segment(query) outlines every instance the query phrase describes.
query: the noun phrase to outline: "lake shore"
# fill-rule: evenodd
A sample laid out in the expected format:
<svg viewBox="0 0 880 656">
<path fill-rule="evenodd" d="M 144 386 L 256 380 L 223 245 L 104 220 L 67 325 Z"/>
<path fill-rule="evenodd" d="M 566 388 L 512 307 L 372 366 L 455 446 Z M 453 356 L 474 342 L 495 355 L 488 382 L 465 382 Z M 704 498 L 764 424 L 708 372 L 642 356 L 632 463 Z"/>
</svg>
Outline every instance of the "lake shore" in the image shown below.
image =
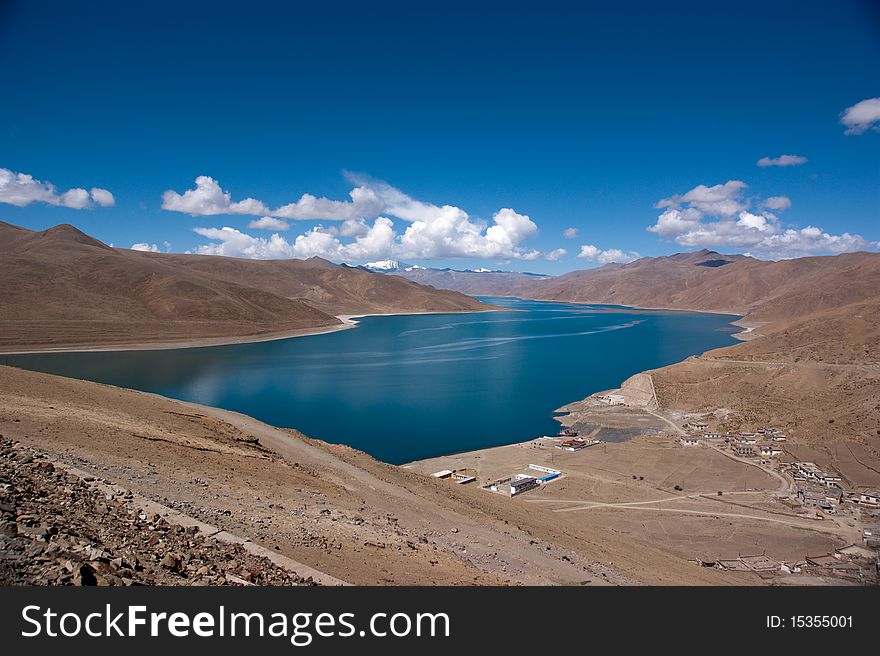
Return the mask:
<svg viewBox="0 0 880 656">
<path fill-rule="evenodd" d="M 88 343 L 55 347 L 44 345 L 25 346 L 20 348 L 14 347 L 6 350 L 0 349 L 0 357 L 7 355 L 29 355 L 59 353 L 106 352 L 168 350 L 222 346 L 267 342 L 332 333 L 356 327 L 360 318 L 375 316 L 401 316 L 435 314 L 465 314 L 500 311 L 496 308 L 484 310 L 471 310 L 459 312 L 440 311 L 434 312 L 427 311 L 349 314 L 335 315 L 340 324 L 249 335 L 178 339 L 166 341 L 142 341 L 126 343 Z"/>
<path fill-rule="evenodd" d="M 61 466 L 73 466 L 125 498 L 128 492 L 247 540 L 338 579 L 359 585 L 493 585 L 724 584 L 725 578 L 649 546 L 634 544 L 613 532 L 557 523 L 555 517 L 535 515 L 530 508 L 469 488 L 451 488 L 444 482 L 380 462 L 348 447 L 308 439 L 297 431 L 276 428 L 247 416 L 122 388 L 0 366 L 0 424 L 6 439 L 15 440 Z M 94 517 L 94 526 L 102 526 L 103 517 Z"/>
<path fill-rule="evenodd" d="M 506 311 L 513 312 L 517 310 L 490 305 L 487 309 L 456 312 L 445 311 L 422 311 L 343 314 L 335 315 L 341 324 L 235 336 L 205 337 L 113 343 L 87 342 L 80 344 L 53 346 L 37 344 L 20 347 L 0 348 L 0 355 L 28 355 L 60 353 L 108 352 L 170 350 L 258 343 L 326 334 L 357 327 L 359 318 L 383 316 L 403 316 L 437 314 L 462 314 Z M 655 310 L 704 314 L 743 316 L 738 313 L 724 310 L 697 310 L 663 307 L 640 307 L 620 306 L 622 312 L 634 312 Z M 745 341 L 760 336 L 752 331 L 766 322 L 752 322 L 741 318 L 731 323 L 745 330 L 731 335 L 736 339 Z M 552 302 L 562 302 L 574 305 L 594 305 L 593 303 L 576 301 L 554 301 L 550 299 L 522 299 Z M 496 298 L 520 298 L 516 297 L 497 296 Z M 598 309 L 599 313 L 612 310 Z"/>
</svg>

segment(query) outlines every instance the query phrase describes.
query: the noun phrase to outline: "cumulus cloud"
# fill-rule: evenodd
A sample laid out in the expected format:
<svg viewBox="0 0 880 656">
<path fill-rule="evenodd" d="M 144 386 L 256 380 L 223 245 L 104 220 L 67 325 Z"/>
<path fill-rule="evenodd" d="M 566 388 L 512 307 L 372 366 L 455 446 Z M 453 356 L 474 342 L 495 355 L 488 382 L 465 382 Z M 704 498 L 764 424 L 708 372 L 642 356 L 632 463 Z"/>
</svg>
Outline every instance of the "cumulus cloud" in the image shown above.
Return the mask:
<svg viewBox="0 0 880 656">
<path fill-rule="evenodd" d="M 256 229 L 272 230 L 281 231 L 285 231 L 290 229 L 290 224 L 286 221 L 268 216 L 264 216 L 259 219 L 249 222 L 248 227 Z"/>
<path fill-rule="evenodd" d="M 333 233 L 318 226 L 288 241 L 276 233 L 267 238 L 251 236 L 232 227 L 214 228 L 194 228 L 196 233 L 213 241 L 196 249 L 197 253 L 257 259 L 275 259 L 306 258 L 316 256 L 332 259 L 358 261 L 372 258 L 388 252 L 393 246 L 395 235 L 392 220 L 379 216 L 366 231 L 351 242 L 343 244 Z"/>
<path fill-rule="evenodd" d="M 146 252 L 151 252 L 156 253 L 161 252 L 157 244 L 151 244 L 142 242 L 133 244 L 130 248 L 132 250 Z"/>
<path fill-rule="evenodd" d="M 556 261 L 562 258 L 567 254 L 567 250 L 563 248 L 557 248 L 545 254 L 545 259 L 552 261 Z"/>
<path fill-rule="evenodd" d="M 781 224 L 778 216 L 770 210 L 783 211 L 792 205 L 787 196 L 774 196 L 763 199 L 743 199 L 742 194 L 747 185 L 738 181 L 730 182 L 712 187 L 701 185 L 690 192 L 659 201 L 657 206 L 666 208 L 647 230 L 686 247 L 703 248 L 731 247 L 745 249 L 758 256 L 776 259 L 823 253 L 838 253 L 873 248 L 878 245 L 859 236 L 847 233 L 833 235 L 813 226 L 801 229 Z M 758 209 L 750 209 L 753 201 Z"/>
<path fill-rule="evenodd" d="M 659 201 L 654 207 L 675 209 L 685 206 L 705 214 L 717 216 L 732 216 L 743 210 L 747 209 L 748 205 L 742 198 L 743 192 L 747 187 L 746 183 L 738 180 L 731 180 L 723 184 L 717 184 L 713 186 L 699 185 L 682 195 L 676 195 Z"/>
<path fill-rule="evenodd" d="M 271 212 L 262 202 L 252 198 L 247 198 L 241 201 L 233 202 L 230 193 L 222 189 L 217 181 L 211 177 L 202 175 L 195 179 L 196 187 L 181 194 L 169 189 L 163 193 L 162 209 L 185 213 L 195 216 L 204 216 L 224 214 L 266 215 Z"/>
<path fill-rule="evenodd" d="M 35 202 L 75 209 L 89 209 L 97 205 L 107 207 L 115 204 L 115 200 L 111 192 L 103 188 L 93 187 L 90 192 L 82 188 L 73 188 L 60 193 L 53 184 L 35 179 L 32 175 L 12 171 L 4 168 L 0 168 L 0 202 L 17 206 L 23 207 Z"/>
<path fill-rule="evenodd" d="M 633 251 L 625 252 L 621 249 L 615 248 L 603 250 L 594 245 L 582 245 L 579 253 L 577 257 L 601 264 L 618 263 L 628 263 L 640 258 L 639 253 Z"/>
<path fill-rule="evenodd" d="M 198 233 L 220 243 L 206 245 L 202 252 L 232 252 L 245 257 L 296 257 L 316 255 L 333 259 L 358 260 L 372 258 L 430 259 L 448 257 L 493 258 L 531 260 L 541 257 L 542 252 L 522 246 L 523 242 L 537 234 L 538 227 L 530 217 L 511 208 L 502 208 L 493 214 L 491 222 L 473 218 L 464 209 L 451 205 L 436 205 L 415 199 L 387 183 L 361 175 L 348 173 L 347 177 L 355 186 L 350 193 L 351 201 L 337 201 L 305 194 L 297 201 L 273 211 L 261 212 L 261 218 L 250 223 L 248 227 L 280 231 L 290 226 L 282 219 L 342 221 L 340 228 L 315 228 L 288 241 L 274 235 L 269 239 L 252 237 L 233 228 L 199 228 Z M 196 181 L 196 187 L 181 194 L 168 190 L 163 197 L 163 208 L 192 214 L 249 213 L 255 209 L 266 209 L 262 202 L 253 199 L 232 203 L 232 197 L 212 177 L 200 176 Z M 402 232 L 396 231 L 393 218 L 407 223 Z M 339 237 L 354 240 L 343 243 Z"/>
<path fill-rule="evenodd" d="M 806 157 L 795 155 L 781 155 L 775 158 L 767 157 L 763 157 L 757 161 L 757 167 L 783 167 L 796 166 L 805 164 L 808 160 Z"/>
<path fill-rule="evenodd" d="M 574 227 L 569 227 L 563 231 L 563 236 L 567 239 L 571 239 L 575 238 L 578 234 L 578 229 Z"/>
<path fill-rule="evenodd" d="M 352 201 L 339 201 L 304 193 L 298 201 L 283 206 L 274 211 L 274 215 L 279 217 L 300 220 L 348 220 L 366 217 L 373 217 L 383 212 L 384 205 L 377 195 L 375 191 L 367 187 L 361 186 L 354 188 L 349 194 Z"/>
<path fill-rule="evenodd" d="M 791 207 L 791 200 L 785 196 L 771 196 L 759 202 L 760 206 L 771 210 L 779 211 L 783 211 Z"/>
<path fill-rule="evenodd" d="M 754 253 L 762 257 L 773 259 L 785 259 L 804 256 L 822 254 L 836 254 L 880 248 L 880 242 L 871 242 L 858 235 L 853 235 L 847 232 L 837 235 L 829 234 L 820 228 L 811 226 L 799 229 L 790 228 L 769 236 L 756 245 Z"/>
<path fill-rule="evenodd" d="M 880 97 L 863 100 L 848 108 L 841 114 L 840 122 L 847 128 L 844 134 L 851 135 L 859 135 L 870 129 L 880 132 Z"/>
<path fill-rule="evenodd" d="M 369 228 L 366 222 L 361 219 L 348 219 L 342 223 L 339 229 L 339 234 L 344 237 L 354 237 L 366 234 Z"/>
<path fill-rule="evenodd" d="M 115 205 L 115 198 L 111 192 L 103 188 L 93 187 L 90 191 L 91 199 L 98 205 L 102 207 L 110 207 Z"/>
<path fill-rule="evenodd" d="M 495 258 L 530 260 L 537 259 L 542 254 L 535 250 L 527 250 L 520 247 L 520 242 L 537 234 L 537 225 L 526 215 L 520 214 L 509 208 L 503 208 L 493 215 L 493 223 L 487 227 L 480 222 L 473 222 L 468 214 L 459 208 L 451 206 L 436 207 L 413 200 L 409 214 L 413 220 L 398 240 L 396 252 L 400 258 L 430 259 L 446 257 Z"/>
</svg>

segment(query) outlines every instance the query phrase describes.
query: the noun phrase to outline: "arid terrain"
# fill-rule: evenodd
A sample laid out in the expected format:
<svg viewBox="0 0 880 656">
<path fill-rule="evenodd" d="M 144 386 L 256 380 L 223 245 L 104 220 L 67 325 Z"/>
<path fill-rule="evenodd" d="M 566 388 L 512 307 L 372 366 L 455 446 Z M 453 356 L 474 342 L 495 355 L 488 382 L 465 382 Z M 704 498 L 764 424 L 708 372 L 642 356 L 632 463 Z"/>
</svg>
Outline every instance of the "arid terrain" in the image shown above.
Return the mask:
<svg viewBox="0 0 880 656">
<path fill-rule="evenodd" d="M 476 490 L 491 481 L 519 474 L 536 474 L 528 465 L 534 464 L 562 471 L 560 477 L 507 501 L 530 508 L 533 515 L 549 519 L 562 530 L 610 531 L 637 546 L 657 548 L 692 564 L 697 560 L 709 562 L 752 555 L 765 555 L 778 562 L 797 563 L 806 555 L 824 553 L 859 540 L 859 531 L 845 522 L 819 522 L 806 513 L 798 513 L 775 502 L 775 496 L 788 496 L 790 482 L 754 463 L 735 459 L 714 448 L 687 448 L 669 434 L 654 434 L 620 442 L 606 442 L 574 452 L 559 448 L 564 438 L 541 438 L 527 443 L 431 459 L 408 466 L 427 474 L 442 470 L 469 470 L 477 473 Z M 822 583 L 821 578 L 805 577 L 799 580 L 775 579 L 775 583 Z M 744 583 L 737 575 L 727 582 Z M 479 491 L 488 496 L 500 496 L 484 489 Z M 750 582 L 755 584 L 761 581 L 756 575 Z"/>
<path fill-rule="evenodd" d="M 277 429 L 236 413 L 201 407 L 108 386 L 0 367 L 0 435 L 27 448 L 38 450 L 54 466 L 71 467 L 114 487 L 123 498 L 127 492 L 249 541 L 342 582 L 360 584 L 717 584 L 754 582 L 754 577 L 739 575 L 732 578 L 700 567 L 666 550 L 639 541 L 613 527 L 584 521 L 573 513 L 566 516 L 535 512 L 535 506 L 389 465 L 348 448 L 310 440 L 295 431 Z M 20 476 L 17 461 L 4 461 L 4 476 Z M 105 518 L 97 514 L 94 519 L 98 532 Z"/>
<path fill-rule="evenodd" d="M 259 261 L 196 255 L 171 255 L 112 248 L 66 224 L 37 232 L 0 222 L 0 277 L 4 282 L 0 301 L 0 352 L 76 347 L 178 345 L 195 342 L 217 343 L 310 333 L 342 328 L 346 325 L 335 315 L 422 312 L 451 312 L 485 310 L 491 308 L 460 293 L 439 290 L 314 258 L 307 260 Z"/>
<path fill-rule="evenodd" d="M 541 300 L 615 304 L 645 308 L 663 308 L 734 313 L 756 322 L 788 321 L 817 312 L 830 310 L 876 297 L 880 294 L 880 253 L 852 253 L 829 257 L 810 257 L 777 261 L 766 261 L 740 255 L 726 255 L 707 250 L 701 251 L 653 258 L 645 257 L 628 264 L 609 264 L 598 268 L 579 270 L 553 277 L 541 277 L 487 273 L 470 273 L 465 276 L 449 277 L 442 271 L 418 270 L 395 275 L 417 277 L 422 283 L 478 295 L 508 295 Z"/>
<path fill-rule="evenodd" d="M 558 436 L 394 467 L 346 447 L 319 442 L 238 414 L 83 381 L 0 367 L 4 551 L 19 559 L 38 557 L 35 567 L 4 570 L 7 581 L 199 584 L 297 582 L 372 584 L 816 584 L 862 580 L 834 578 L 823 568 L 801 569 L 805 557 L 859 543 L 876 518 L 861 508 L 824 516 L 800 506 L 796 476 L 788 463 L 807 460 L 839 475 L 847 494 L 878 489 L 880 472 L 880 255 L 866 253 L 775 262 L 700 251 L 546 278 L 478 272 L 443 279 L 476 294 L 514 294 L 529 298 L 741 313 L 742 343 L 634 376 L 616 389 L 564 407 L 560 422 L 599 444 L 569 452 Z M 0 268 L 7 282 L 0 297 L 0 349 L 8 351 L 248 340 L 342 328 L 346 314 L 482 311 L 492 308 L 464 295 L 321 260 L 258 261 L 113 249 L 66 225 L 37 233 L 0 223 Z M 773 426 L 788 438 L 773 458 L 736 456 L 731 437 Z M 561 474 L 520 497 L 490 492 L 492 481 L 557 470 Z M 166 564 L 147 532 L 165 531 L 175 551 Z M 80 508 L 76 526 L 59 520 L 63 503 Z M 474 479 L 466 484 L 430 475 L 443 469 Z M 698 565 L 721 562 L 740 563 L 724 571 Z M 703 427 L 686 447 L 691 422 Z M 230 566 L 204 569 L 215 556 Z M 46 498 L 40 511 L 27 496 Z M 433 272 L 420 271 L 421 282 L 431 283 Z M 760 569 L 775 562 L 772 575 Z"/>
</svg>

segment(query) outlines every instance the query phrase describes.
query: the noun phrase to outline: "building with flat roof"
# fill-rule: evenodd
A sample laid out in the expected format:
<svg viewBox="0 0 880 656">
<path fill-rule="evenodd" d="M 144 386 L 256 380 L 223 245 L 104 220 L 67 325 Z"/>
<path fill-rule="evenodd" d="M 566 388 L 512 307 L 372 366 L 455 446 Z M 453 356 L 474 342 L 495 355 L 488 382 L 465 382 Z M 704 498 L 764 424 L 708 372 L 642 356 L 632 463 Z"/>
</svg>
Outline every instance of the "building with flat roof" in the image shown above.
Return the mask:
<svg viewBox="0 0 880 656">
<path fill-rule="evenodd" d="M 537 479 L 533 477 L 525 477 L 516 479 L 510 481 L 511 497 L 539 486 L 539 483 Z"/>
</svg>

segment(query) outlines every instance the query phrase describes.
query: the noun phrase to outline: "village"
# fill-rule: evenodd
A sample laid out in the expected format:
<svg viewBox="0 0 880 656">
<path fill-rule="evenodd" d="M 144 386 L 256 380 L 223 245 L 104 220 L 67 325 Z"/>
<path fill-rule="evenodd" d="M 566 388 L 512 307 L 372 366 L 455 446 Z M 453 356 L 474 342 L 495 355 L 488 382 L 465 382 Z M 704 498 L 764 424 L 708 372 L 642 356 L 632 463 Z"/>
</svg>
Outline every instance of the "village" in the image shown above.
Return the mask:
<svg viewBox="0 0 880 656">
<path fill-rule="evenodd" d="M 790 510 L 811 513 L 815 519 L 821 521 L 832 515 L 847 520 L 848 525 L 860 527 L 861 544 L 855 543 L 821 554 L 805 554 L 803 561 L 791 563 L 778 562 L 764 555 L 741 556 L 737 559 L 697 560 L 700 565 L 732 571 L 750 570 L 762 575 L 771 575 L 777 572 L 790 573 L 808 573 L 820 576 L 829 576 L 860 583 L 877 585 L 880 563 L 880 490 L 863 489 L 849 490 L 845 489 L 842 475 L 836 472 L 824 470 L 812 462 L 789 461 L 784 446 L 788 439 L 780 428 L 765 427 L 753 432 L 745 431 L 729 432 L 723 435 L 709 430 L 709 423 L 702 421 L 689 421 L 684 426 L 687 433 L 678 438 L 683 447 L 694 447 L 703 444 L 729 450 L 736 458 L 753 459 L 759 466 L 773 469 L 790 481 L 790 495 L 776 497 L 776 501 Z"/>
<path fill-rule="evenodd" d="M 598 475 L 593 471 L 584 469 L 583 455 L 622 448 L 620 444 L 596 439 L 597 431 L 591 427 L 588 437 L 582 437 L 574 427 L 563 428 L 557 436 L 543 436 L 526 443 L 471 454 L 471 466 L 433 471 L 433 477 L 458 484 L 472 484 L 484 491 L 532 503 L 556 512 L 628 510 L 646 514 L 651 510 L 722 518 L 727 514 L 708 510 L 706 502 L 723 503 L 760 512 L 736 516 L 760 521 L 763 515 L 777 522 L 808 527 L 810 521 L 825 538 L 820 549 L 807 540 L 798 555 L 773 556 L 755 540 L 753 549 L 741 548 L 735 554 L 719 546 L 716 556 L 704 548 L 688 556 L 695 565 L 732 573 L 752 574 L 771 584 L 811 584 L 816 582 L 876 586 L 880 580 L 880 491 L 871 489 L 847 489 L 843 476 L 810 462 L 797 461 L 786 451 L 787 437 L 781 429 L 766 426 L 753 431 L 715 432 L 707 421 L 697 418 L 678 424 L 676 431 L 657 431 L 651 439 L 652 448 L 663 448 L 664 460 L 671 447 L 681 463 L 711 457 L 718 468 L 717 456 L 695 457 L 697 452 L 706 451 L 723 455 L 722 461 L 758 470 L 776 485 L 763 489 L 754 482 L 741 489 L 684 491 L 685 480 L 670 487 L 677 496 L 652 500 L 569 498 L 575 480 Z M 634 485 L 645 485 L 645 475 L 632 475 L 627 494 L 632 496 Z M 512 448 L 529 450 L 529 461 L 510 458 Z M 616 399 L 601 400 L 624 411 L 624 404 Z M 503 460 L 485 455 L 507 453 Z M 552 494 L 552 485 L 559 485 L 560 494 Z M 749 504 L 731 500 L 735 494 L 737 499 L 749 499 Z M 834 535 L 837 546 L 831 547 L 829 537 Z M 470 457 L 463 453 L 457 461 Z"/>
</svg>

